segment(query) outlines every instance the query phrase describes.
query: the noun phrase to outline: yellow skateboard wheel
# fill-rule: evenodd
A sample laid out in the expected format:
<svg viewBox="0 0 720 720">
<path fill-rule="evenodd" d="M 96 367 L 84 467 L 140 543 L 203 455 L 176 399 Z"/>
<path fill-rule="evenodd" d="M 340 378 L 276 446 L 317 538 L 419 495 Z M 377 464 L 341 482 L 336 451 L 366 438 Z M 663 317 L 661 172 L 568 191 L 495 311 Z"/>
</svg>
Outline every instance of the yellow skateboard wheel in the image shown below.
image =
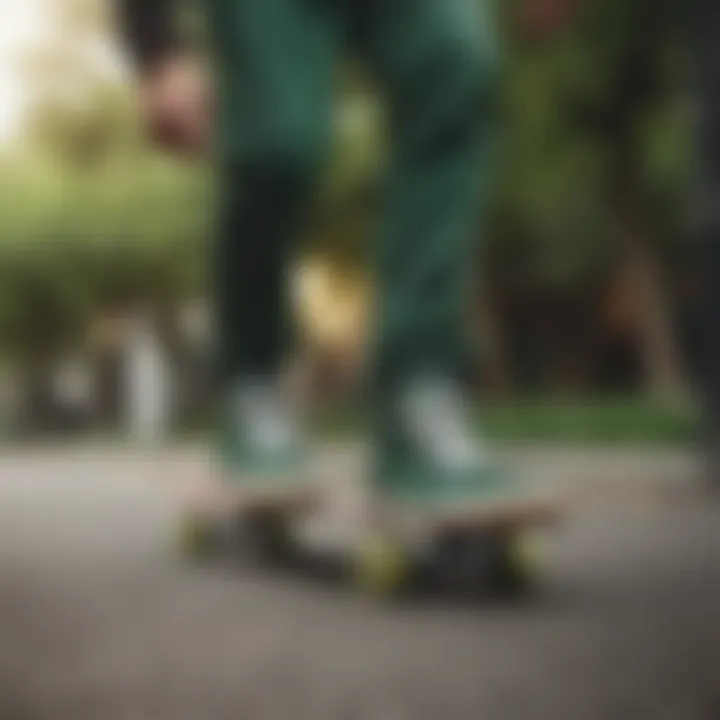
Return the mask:
<svg viewBox="0 0 720 720">
<path fill-rule="evenodd" d="M 385 598 L 397 596 L 405 589 L 410 578 L 411 563 L 408 554 L 398 541 L 386 535 L 378 534 L 365 539 L 358 548 L 355 560 L 355 584 L 363 592 L 374 597 Z"/>
<path fill-rule="evenodd" d="M 504 556 L 505 568 L 502 574 L 512 587 L 518 590 L 531 588 L 535 585 L 541 574 L 542 558 L 538 536 L 534 533 L 526 530 L 513 533 L 507 540 L 507 544 Z"/>
<path fill-rule="evenodd" d="M 198 513 L 187 513 L 180 519 L 177 530 L 177 546 L 181 556 L 190 559 L 204 559 L 211 555 L 215 549 L 216 529 L 210 519 Z"/>
</svg>

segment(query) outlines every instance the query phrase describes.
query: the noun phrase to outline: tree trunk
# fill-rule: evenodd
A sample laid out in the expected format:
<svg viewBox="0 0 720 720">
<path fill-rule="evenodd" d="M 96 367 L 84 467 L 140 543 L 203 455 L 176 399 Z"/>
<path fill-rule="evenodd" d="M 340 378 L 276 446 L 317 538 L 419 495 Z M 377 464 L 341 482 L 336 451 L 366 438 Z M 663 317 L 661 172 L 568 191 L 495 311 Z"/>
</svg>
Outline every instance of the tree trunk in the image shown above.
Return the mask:
<svg viewBox="0 0 720 720">
<path fill-rule="evenodd" d="M 483 373 L 488 390 L 491 394 L 505 396 L 511 393 L 513 389 L 513 380 L 510 362 L 510 355 L 506 344 L 502 319 L 492 293 L 484 282 L 477 300 L 475 311 L 476 325 L 482 350 L 482 361 Z"/>
<path fill-rule="evenodd" d="M 685 404 L 690 398 L 689 387 L 683 366 L 680 349 L 671 311 L 671 302 L 667 295 L 661 263 L 646 237 L 636 230 L 625 227 L 626 267 L 637 310 L 639 348 L 644 372 L 645 391 L 653 398 L 677 404 Z"/>
</svg>

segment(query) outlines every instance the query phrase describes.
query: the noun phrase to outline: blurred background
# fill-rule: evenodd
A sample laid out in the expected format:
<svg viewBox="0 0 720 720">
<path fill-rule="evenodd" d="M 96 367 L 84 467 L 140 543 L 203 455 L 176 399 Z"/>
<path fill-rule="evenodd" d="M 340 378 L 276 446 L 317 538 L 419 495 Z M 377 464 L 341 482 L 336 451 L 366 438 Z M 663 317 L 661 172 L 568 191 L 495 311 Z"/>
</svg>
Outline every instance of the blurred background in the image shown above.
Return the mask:
<svg viewBox="0 0 720 720">
<path fill-rule="evenodd" d="M 544 546 L 543 592 L 523 606 L 376 605 L 311 582 L 184 564 L 170 552 L 187 486 L 207 477 L 210 447 L 196 442 L 212 422 L 209 347 L 212 333 L 205 280 L 213 188 L 210 168 L 157 153 L 142 138 L 133 83 L 108 0 L 0 0 L 0 440 L 0 610 L 0 720 L 293 719 L 321 720 L 706 720 L 720 718 L 720 515 L 696 484 L 703 368 L 701 269 L 693 146 L 695 114 L 683 0 L 494 0 L 504 46 L 499 102 L 499 143 L 486 224 L 478 229 L 476 267 L 479 281 L 470 320 L 485 352 L 472 384 L 480 403 L 478 422 L 525 477 L 578 494 L 577 508 Z M 339 442 L 359 435 L 362 422 L 353 403 L 360 393 L 365 317 L 374 292 L 367 262 L 386 152 L 382 97 L 351 57 L 339 67 L 334 148 L 308 234 L 300 243 L 292 281 L 302 332 L 297 362 L 314 389 L 320 445 L 317 462 L 330 481 L 327 519 L 342 526 L 363 476 L 363 444 Z"/>
<path fill-rule="evenodd" d="M 486 405 L 484 420 L 490 432 L 503 437 L 586 439 L 686 440 L 695 434 L 695 383 L 700 356 L 697 270 L 694 266 L 690 202 L 692 119 L 686 36 L 676 18 L 677 4 L 621 0 L 548 0 L 538 3 L 495 0 L 505 52 L 501 81 L 500 142 L 488 222 L 478 232 L 478 290 L 471 322 L 484 347 L 484 363 L 473 380 Z M 141 139 L 131 80 L 108 0 L 2 0 L 0 38 L 0 347 L 3 432 L 7 438 L 28 438 L 71 433 L 133 431 L 148 437 L 203 426 L 208 416 L 208 340 L 211 329 L 205 301 L 204 275 L 212 190 L 208 168 L 157 154 Z M 310 233 L 301 244 L 294 283 L 303 334 L 302 361 L 326 407 L 323 423 L 336 430 L 355 422 L 342 407 L 358 386 L 365 310 L 373 291 L 365 261 L 371 243 L 376 184 L 384 162 L 383 105 L 370 79 L 349 59 L 339 72 L 334 151 Z"/>
</svg>

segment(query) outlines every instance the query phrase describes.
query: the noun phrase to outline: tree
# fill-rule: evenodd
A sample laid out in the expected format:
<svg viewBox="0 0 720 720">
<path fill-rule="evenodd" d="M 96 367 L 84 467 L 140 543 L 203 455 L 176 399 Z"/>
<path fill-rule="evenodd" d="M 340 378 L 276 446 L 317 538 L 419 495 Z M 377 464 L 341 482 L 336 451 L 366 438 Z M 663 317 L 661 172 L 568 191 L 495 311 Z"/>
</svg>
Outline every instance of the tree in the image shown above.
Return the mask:
<svg viewBox="0 0 720 720">
<path fill-rule="evenodd" d="M 528 13 L 509 26 L 505 70 L 503 78 L 505 129 L 494 226 L 503 246 L 496 255 L 509 257 L 512 272 L 539 277 L 543 283 L 589 283 L 621 268 L 633 288 L 638 316 L 637 330 L 648 390 L 652 395 L 677 397 L 686 394 L 663 265 L 668 241 L 679 234 L 681 188 L 687 149 L 682 107 L 678 97 L 678 50 L 672 2 L 649 3 L 644 0 L 524 0 L 519 6 Z M 517 20 L 509 3 L 511 21 Z"/>
</svg>

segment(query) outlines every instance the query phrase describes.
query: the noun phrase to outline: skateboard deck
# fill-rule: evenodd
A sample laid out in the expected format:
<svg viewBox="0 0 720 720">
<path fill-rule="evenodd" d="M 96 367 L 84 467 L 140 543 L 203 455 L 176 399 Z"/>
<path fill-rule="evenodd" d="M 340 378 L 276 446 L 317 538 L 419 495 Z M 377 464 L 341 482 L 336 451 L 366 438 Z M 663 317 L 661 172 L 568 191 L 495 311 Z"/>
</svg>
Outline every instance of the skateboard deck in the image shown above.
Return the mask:
<svg viewBox="0 0 720 720">
<path fill-rule="evenodd" d="M 533 527 L 553 525 L 561 519 L 563 513 L 560 501 L 530 497 L 516 497 L 511 500 L 493 501 L 472 504 L 465 508 L 428 510 L 413 513 L 416 524 L 420 530 L 428 534 L 445 533 L 449 532 L 468 533 L 516 527 Z"/>
</svg>

